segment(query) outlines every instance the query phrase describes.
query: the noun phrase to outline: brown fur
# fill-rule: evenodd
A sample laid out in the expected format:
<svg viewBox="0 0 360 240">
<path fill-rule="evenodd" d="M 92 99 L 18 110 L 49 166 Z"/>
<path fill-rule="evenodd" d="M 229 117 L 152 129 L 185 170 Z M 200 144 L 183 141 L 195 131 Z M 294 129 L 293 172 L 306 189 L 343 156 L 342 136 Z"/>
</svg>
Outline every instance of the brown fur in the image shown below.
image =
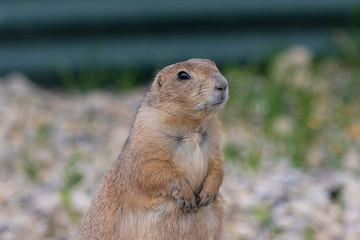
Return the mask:
<svg viewBox="0 0 360 240">
<path fill-rule="evenodd" d="M 113 240 L 118 239 L 126 240 L 135 239 L 194 239 L 198 240 L 221 239 L 223 213 L 221 197 L 217 198 L 218 192 L 223 179 L 224 172 L 220 141 L 221 123 L 217 120 L 216 113 L 226 102 L 228 93 L 226 81 L 219 72 L 216 66 L 212 61 L 203 59 L 193 59 L 175 64 L 165 68 L 158 73 L 138 113 L 130 134 L 119 157 L 112 165 L 105 177 L 87 213 L 84 218 L 81 232 L 83 239 Z M 188 80 L 178 80 L 178 71 L 185 71 L 192 77 Z M 216 84 L 221 81 L 226 83 L 226 89 L 216 89 Z"/>
</svg>

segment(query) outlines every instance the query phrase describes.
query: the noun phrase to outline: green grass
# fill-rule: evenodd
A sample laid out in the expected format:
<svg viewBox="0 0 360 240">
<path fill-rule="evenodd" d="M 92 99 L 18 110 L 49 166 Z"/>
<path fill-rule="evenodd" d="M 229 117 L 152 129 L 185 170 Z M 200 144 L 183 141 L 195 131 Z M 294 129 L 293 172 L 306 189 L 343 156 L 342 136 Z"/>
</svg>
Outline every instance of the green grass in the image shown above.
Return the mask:
<svg viewBox="0 0 360 240">
<path fill-rule="evenodd" d="M 243 127 L 254 134 L 252 141 L 259 142 L 253 146 L 252 153 L 260 153 L 253 158 L 266 158 L 270 159 L 285 158 L 291 161 L 295 167 L 306 168 L 315 160 L 311 154 L 316 148 L 325 155 L 323 165 L 337 168 L 341 166 L 341 161 L 349 149 L 360 147 L 356 140 L 359 136 L 353 128 L 360 124 L 360 45 L 346 35 L 339 46 L 340 54 L 336 57 L 315 59 L 305 50 L 290 51 L 278 53 L 262 66 L 254 64 L 242 65 L 234 65 L 224 68 L 223 73 L 229 81 L 230 89 L 230 99 L 222 116 L 227 125 L 231 125 L 235 122 L 241 122 Z M 224 149 L 226 158 L 241 165 L 248 161 L 246 156 L 239 150 L 249 148 L 249 143 L 232 143 Z M 271 148 L 270 154 L 260 154 L 264 148 Z M 252 160 L 257 164 L 257 160 Z"/>
<path fill-rule="evenodd" d="M 260 206 L 259 206 L 252 209 L 251 212 L 251 213 L 259 223 L 262 228 L 271 228 L 272 226 L 272 215 L 271 210 L 272 212 L 271 206 L 265 204 Z"/>
<path fill-rule="evenodd" d="M 304 232 L 304 239 L 307 240 L 315 240 L 315 231 L 311 226 L 307 226 Z"/>
<path fill-rule="evenodd" d="M 65 167 L 63 177 L 63 183 L 59 190 L 59 193 L 64 205 L 69 217 L 74 224 L 78 224 L 79 223 L 80 213 L 77 212 L 74 208 L 71 199 L 71 191 L 82 181 L 83 177 L 83 176 L 77 168 L 77 162 L 81 160 L 82 156 L 79 152 L 75 150 L 72 154 Z"/>
<path fill-rule="evenodd" d="M 249 146 L 248 148 L 241 150 L 242 146 L 230 142 L 225 145 L 224 149 L 225 159 L 226 159 L 234 164 L 234 165 L 239 167 L 243 169 L 248 169 L 252 171 L 256 171 L 260 168 L 261 162 L 261 150 L 253 146 Z"/>
<path fill-rule="evenodd" d="M 29 154 L 23 154 L 22 161 L 22 165 L 26 176 L 32 181 L 37 181 L 38 179 L 38 167 L 35 162 L 27 155 Z"/>
<path fill-rule="evenodd" d="M 102 69 L 97 67 L 90 64 L 76 71 L 69 69 L 71 68 L 63 67 L 59 68 L 58 73 L 54 78 L 59 80 L 55 81 L 62 88 L 67 90 L 88 91 L 95 89 L 101 88 L 111 90 L 126 90 L 131 89 L 150 80 L 148 75 L 151 75 L 146 71 L 141 71 L 135 68 L 120 69 L 114 68 L 108 68 Z"/>
</svg>

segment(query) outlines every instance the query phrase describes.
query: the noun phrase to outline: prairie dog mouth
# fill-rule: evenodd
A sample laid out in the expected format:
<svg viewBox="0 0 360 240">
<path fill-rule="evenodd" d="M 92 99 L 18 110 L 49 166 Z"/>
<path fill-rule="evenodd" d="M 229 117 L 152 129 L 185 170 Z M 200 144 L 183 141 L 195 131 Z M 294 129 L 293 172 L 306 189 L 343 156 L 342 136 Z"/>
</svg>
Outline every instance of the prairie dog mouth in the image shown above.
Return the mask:
<svg viewBox="0 0 360 240">
<path fill-rule="evenodd" d="M 228 96 L 228 95 L 227 91 L 222 91 L 222 93 L 220 94 L 213 94 L 215 95 L 208 103 L 206 109 L 211 110 L 217 110 L 224 106 L 227 100 Z"/>
<path fill-rule="evenodd" d="M 212 103 L 211 104 L 212 106 L 221 105 L 224 101 L 224 99 L 220 99 L 222 100 Z"/>
<path fill-rule="evenodd" d="M 215 95 L 215 99 L 212 101 L 211 105 L 219 105 L 227 101 L 228 95 L 227 91 L 221 91 L 220 93 L 218 92 L 213 95 Z"/>
</svg>

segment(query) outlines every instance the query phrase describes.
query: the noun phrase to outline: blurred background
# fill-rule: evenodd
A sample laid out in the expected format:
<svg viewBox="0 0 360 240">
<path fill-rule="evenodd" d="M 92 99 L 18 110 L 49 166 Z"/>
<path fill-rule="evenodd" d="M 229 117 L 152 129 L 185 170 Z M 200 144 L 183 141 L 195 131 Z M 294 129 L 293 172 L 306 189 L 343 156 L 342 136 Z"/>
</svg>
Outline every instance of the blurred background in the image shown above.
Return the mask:
<svg viewBox="0 0 360 240">
<path fill-rule="evenodd" d="M 156 72 L 167 65 L 192 58 L 209 58 L 216 62 L 220 70 L 230 83 L 230 98 L 220 117 L 224 123 L 224 149 L 226 176 L 221 190 L 224 196 L 227 221 L 223 239 L 352 240 L 360 240 L 360 2 L 355 0 L 271 1 L 237 1 L 233 0 L 213 1 L 146 1 L 52 0 L 0 0 L 0 239 L 76 239 L 82 215 L 88 206 L 99 182 L 112 161 L 116 159 L 129 132 L 136 110 Z"/>
</svg>

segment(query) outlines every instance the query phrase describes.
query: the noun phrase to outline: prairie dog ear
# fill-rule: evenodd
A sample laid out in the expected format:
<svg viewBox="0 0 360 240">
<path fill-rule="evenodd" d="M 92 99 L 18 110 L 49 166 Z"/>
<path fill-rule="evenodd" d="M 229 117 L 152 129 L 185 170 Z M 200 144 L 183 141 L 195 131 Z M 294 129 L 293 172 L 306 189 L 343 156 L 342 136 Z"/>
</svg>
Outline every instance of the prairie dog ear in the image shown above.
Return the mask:
<svg viewBox="0 0 360 240">
<path fill-rule="evenodd" d="M 161 75 L 159 74 L 157 74 L 155 78 L 155 83 L 159 88 L 162 87 L 163 83 L 163 80 Z"/>
</svg>

